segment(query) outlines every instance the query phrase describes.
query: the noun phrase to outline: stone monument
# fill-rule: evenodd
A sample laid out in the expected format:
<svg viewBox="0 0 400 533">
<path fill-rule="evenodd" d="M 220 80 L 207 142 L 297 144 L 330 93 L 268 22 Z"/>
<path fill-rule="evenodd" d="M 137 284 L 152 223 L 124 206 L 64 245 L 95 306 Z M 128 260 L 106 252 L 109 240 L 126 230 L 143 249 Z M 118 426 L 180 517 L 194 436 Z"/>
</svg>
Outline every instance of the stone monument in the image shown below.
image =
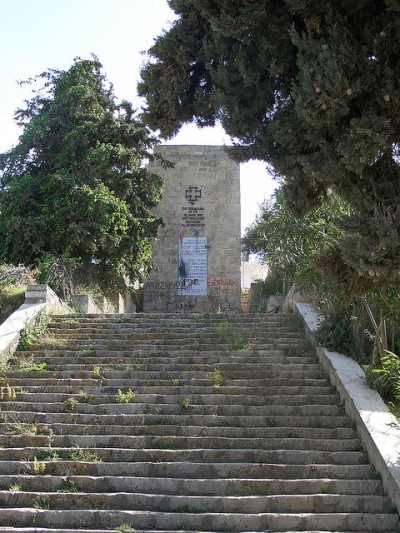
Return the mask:
<svg viewBox="0 0 400 533">
<path fill-rule="evenodd" d="M 240 267 L 241 263 L 240 224 L 240 180 L 239 165 L 228 157 L 222 146 L 181 146 L 163 145 L 156 149 L 164 158 L 174 163 L 174 168 L 164 170 L 159 164 L 154 170 L 165 179 L 165 190 L 162 201 L 153 212 L 163 218 L 165 227 L 160 230 L 159 238 L 153 246 L 153 257 L 156 267 L 144 287 L 144 312 L 188 312 L 192 311 L 209 312 L 239 312 L 241 307 Z"/>
</svg>

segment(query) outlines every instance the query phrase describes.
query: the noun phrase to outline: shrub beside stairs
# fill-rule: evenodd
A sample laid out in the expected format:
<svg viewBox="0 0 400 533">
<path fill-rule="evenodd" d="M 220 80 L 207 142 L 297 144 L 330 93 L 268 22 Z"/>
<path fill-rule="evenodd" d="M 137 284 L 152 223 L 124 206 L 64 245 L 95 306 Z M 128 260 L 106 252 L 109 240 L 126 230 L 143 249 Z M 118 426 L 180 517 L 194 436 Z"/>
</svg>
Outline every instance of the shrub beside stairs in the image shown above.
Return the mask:
<svg viewBox="0 0 400 533">
<path fill-rule="evenodd" d="M 206 317 L 198 315 L 141 315 L 54 317 L 46 337 L 27 351 L 16 352 L 1 392 L 0 455 L 0 531 L 15 532 L 123 531 L 336 532 L 394 533 L 399 527 L 399 518 L 383 491 L 382 483 L 366 457 L 359 436 L 344 413 L 338 395 L 324 375 L 300 327 L 290 316 L 243 315 Z"/>
</svg>

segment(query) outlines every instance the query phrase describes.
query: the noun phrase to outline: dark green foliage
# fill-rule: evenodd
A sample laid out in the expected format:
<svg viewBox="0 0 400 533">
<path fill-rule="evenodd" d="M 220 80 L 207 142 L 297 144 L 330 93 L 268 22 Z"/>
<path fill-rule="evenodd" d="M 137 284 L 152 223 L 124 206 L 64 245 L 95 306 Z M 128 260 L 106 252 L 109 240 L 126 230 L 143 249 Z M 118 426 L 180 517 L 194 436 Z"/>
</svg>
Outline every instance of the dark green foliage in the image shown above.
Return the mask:
<svg viewBox="0 0 400 533">
<path fill-rule="evenodd" d="M 34 323 L 22 330 L 20 334 L 17 350 L 22 351 L 28 350 L 39 341 L 39 338 L 43 336 L 46 332 L 49 326 L 50 322 L 50 316 L 41 312 L 37 317 Z"/>
<path fill-rule="evenodd" d="M 381 367 L 373 369 L 368 372 L 368 380 L 379 393 L 386 399 L 400 401 L 400 358 L 395 354 L 387 350 L 381 358 Z"/>
<path fill-rule="evenodd" d="M 150 60 L 143 70 L 139 91 L 148 100 L 144 118 L 152 128 L 160 128 L 163 137 L 173 136 L 184 123 L 194 120 L 201 125 L 221 121 L 225 129 L 237 142 L 231 153 L 238 160 L 263 159 L 282 181 L 282 190 L 288 209 L 297 217 L 301 217 L 320 205 L 332 190 L 351 207 L 338 223 L 337 243 L 321 261 L 325 274 L 349 296 L 390 284 L 398 287 L 400 280 L 400 63 L 400 13 L 398 2 L 381 0 L 344 1 L 288 0 L 170 0 L 169 4 L 179 17 L 170 30 L 158 38 L 149 52 Z"/>
<path fill-rule="evenodd" d="M 350 279 L 342 274 L 348 267 L 338 255 L 340 244 L 341 232 L 339 227 L 342 219 L 350 212 L 350 207 L 335 194 L 329 193 L 321 206 L 302 217 L 296 217 L 289 209 L 280 189 L 276 193 L 274 201 L 265 203 L 262 207 L 260 214 L 252 225 L 247 229 L 243 242 L 244 249 L 250 252 L 259 254 L 262 258 L 273 270 L 276 276 L 290 283 L 295 281 L 297 288 L 308 288 L 315 289 L 322 294 L 334 294 L 344 300 L 351 299 L 352 293 L 349 289 L 349 282 L 362 284 L 363 278 Z"/>
<path fill-rule="evenodd" d="M 315 338 L 318 343 L 329 350 L 335 351 L 351 357 L 361 364 L 368 364 L 370 361 L 370 356 L 361 351 L 353 334 L 353 329 L 350 312 L 340 308 L 330 313 L 320 325 L 315 333 Z"/>
<path fill-rule="evenodd" d="M 34 273 L 30 271 L 22 265 L 16 266 L 8 264 L 0 264 L 0 324 L 10 316 L 18 307 L 24 303 L 26 287 L 29 284 L 34 282 Z"/>
<path fill-rule="evenodd" d="M 24 303 L 25 297 L 26 285 L 12 285 L 14 286 L 0 287 L 0 324 L 10 316 L 18 307 Z"/>
<path fill-rule="evenodd" d="M 268 304 L 269 297 L 273 295 L 283 294 L 284 290 L 286 287 L 285 280 L 275 273 L 270 271 L 267 278 L 263 281 L 259 281 L 252 283 L 251 287 L 250 312 L 266 312 Z"/>
<path fill-rule="evenodd" d="M 97 59 L 88 60 L 77 59 L 68 71 L 50 70 L 27 82 L 40 85 L 24 108 L 17 111 L 16 119 L 22 128 L 19 144 L 8 152 L 0 155 L 0 260 L 25 264 L 35 264 L 47 255 L 68 258 L 86 266 L 95 263 L 98 275 L 104 279 L 120 280 L 125 277 L 132 281 L 142 276 L 151 267 L 150 246 L 161 222 L 149 210 L 160 200 L 162 180 L 147 170 L 145 164 L 156 141 L 136 117 L 129 102 L 117 103 L 112 88 L 101 71 L 101 65 Z"/>
</svg>

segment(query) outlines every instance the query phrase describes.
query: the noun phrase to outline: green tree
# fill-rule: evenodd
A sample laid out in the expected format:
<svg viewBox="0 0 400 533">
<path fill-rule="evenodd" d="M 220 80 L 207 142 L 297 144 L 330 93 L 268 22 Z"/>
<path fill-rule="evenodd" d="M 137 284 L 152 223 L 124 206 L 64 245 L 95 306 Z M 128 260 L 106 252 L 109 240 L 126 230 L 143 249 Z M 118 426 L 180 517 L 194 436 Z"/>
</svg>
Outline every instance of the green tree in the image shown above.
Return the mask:
<svg viewBox="0 0 400 533">
<path fill-rule="evenodd" d="M 265 160 L 282 182 L 282 193 L 291 212 L 298 217 L 321 205 L 331 190 L 352 207 L 342 219 L 336 247 L 328 249 L 327 275 L 348 280 L 352 292 L 389 285 L 398 286 L 400 279 L 400 64 L 400 5 L 398 0 L 325 0 L 169 0 L 169 4 L 179 17 L 168 32 L 160 36 L 149 51 L 150 60 L 143 70 L 139 91 L 148 100 L 143 119 L 153 128 L 159 128 L 164 138 L 174 135 L 184 123 L 194 120 L 200 125 L 212 125 L 218 119 L 236 142 L 230 153 L 239 160 L 258 159 Z"/>
<path fill-rule="evenodd" d="M 97 59 L 88 60 L 76 59 L 68 70 L 49 70 L 26 82 L 34 86 L 32 98 L 26 102 L 26 107 L 16 112 L 16 119 L 22 130 L 18 145 L 0 156 L 0 260 L 13 263 L 34 264 L 49 255 L 66 258 L 84 265 L 94 264 L 99 278 L 108 283 L 141 278 L 151 268 L 151 244 L 161 222 L 151 212 L 151 208 L 161 199 L 162 179 L 146 169 L 146 162 L 154 157 L 151 152 L 157 141 L 135 115 L 132 105 L 126 101 L 118 103 Z"/>
<path fill-rule="evenodd" d="M 349 287 L 349 281 L 346 276 L 342 277 L 335 271 L 336 251 L 341 238 L 340 224 L 342 219 L 348 216 L 351 211 L 350 206 L 341 200 L 337 194 L 329 193 L 324 201 L 318 208 L 313 210 L 302 217 L 295 216 L 288 208 L 282 190 L 278 189 L 273 200 L 264 203 L 254 223 L 249 226 L 243 239 L 243 248 L 248 252 L 257 254 L 281 277 L 301 288 L 310 288 L 315 289 L 322 295 L 336 296 L 345 301 L 351 301 L 353 292 L 364 292 L 367 288 L 367 284 L 363 278 L 357 278 L 358 287 Z"/>
</svg>

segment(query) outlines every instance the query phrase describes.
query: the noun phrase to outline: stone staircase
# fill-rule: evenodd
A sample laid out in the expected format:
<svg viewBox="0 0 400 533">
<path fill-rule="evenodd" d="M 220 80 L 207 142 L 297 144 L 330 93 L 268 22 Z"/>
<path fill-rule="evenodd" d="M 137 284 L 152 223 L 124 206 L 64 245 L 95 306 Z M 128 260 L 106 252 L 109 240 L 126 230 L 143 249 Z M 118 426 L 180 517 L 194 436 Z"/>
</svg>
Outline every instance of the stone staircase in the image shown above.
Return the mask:
<svg viewBox="0 0 400 533">
<path fill-rule="evenodd" d="M 368 461 L 358 436 L 310 348 L 298 323 L 291 316 L 241 315 L 142 315 L 54 317 L 46 337 L 28 351 L 16 353 L 1 390 L 0 457 L 0 531 L 17 532 L 201 531 L 206 532 L 398 532 L 399 518 L 383 491 L 381 480 Z"/>
</svg>

